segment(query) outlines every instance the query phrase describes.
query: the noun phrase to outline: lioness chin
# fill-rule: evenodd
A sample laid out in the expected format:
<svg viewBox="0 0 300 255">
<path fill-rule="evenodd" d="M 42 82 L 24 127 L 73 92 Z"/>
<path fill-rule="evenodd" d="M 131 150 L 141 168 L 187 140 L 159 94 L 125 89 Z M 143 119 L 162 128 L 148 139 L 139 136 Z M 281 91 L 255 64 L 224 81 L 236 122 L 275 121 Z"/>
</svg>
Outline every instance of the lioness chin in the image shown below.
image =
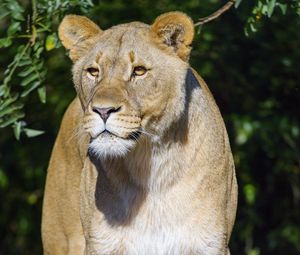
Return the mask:
<svg viewBox="0 0 300 255">
<path fill-rule="evenodd" d="M 234 222 L 237 203 L 237 186 L 233 161 L 226 130 L 222 118 L 206 84 L 188 64 L 189 55 L 194 34 L 193 21 L 181 12 L 171 12 L 159 16 L 152 25 L 135 22 L 116 26 L 104 31 L 86 17 L 71 15 L 65 17 L 59 28 L 59 35 L 73 62 L 73 78 L 78 97 L 70 105 L 64 117 L 52 154 L 49 166 L 44 199 L 42 229 L 44 253 L 56 255 L 65 254 L 97 254 L 160 255 L 193 254 L 212 255 L 229 254 L 228 244 Z"/>
</svg>

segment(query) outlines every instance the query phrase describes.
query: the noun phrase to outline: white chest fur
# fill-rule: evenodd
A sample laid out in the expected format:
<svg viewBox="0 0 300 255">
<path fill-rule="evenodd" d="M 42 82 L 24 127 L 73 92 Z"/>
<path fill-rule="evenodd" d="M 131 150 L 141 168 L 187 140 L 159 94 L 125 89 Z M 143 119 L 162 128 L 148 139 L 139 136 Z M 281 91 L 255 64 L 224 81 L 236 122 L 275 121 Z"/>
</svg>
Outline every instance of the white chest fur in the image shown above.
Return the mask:
<svg viewBox="0 0 300 255">
<path fill-rule="evenodd" d="M 88 254 L 116 254 L 139 255 L 166 255 L 199 254 L 209 255 L 214 254 L 218 255 L 224 253 L 220 253 L 224 238 L 224 235 L 209 224 L 189 215 L 195 215 L 188 210 L 194 210 L 193 205 L 189 206 L 183 203 L 181 204 L 174 200 L 170 203 L 166 202 L 165 198 L 149 196 L 132 219 L 124 224 L 120 225 L 109 222 L 101 212 L 95 211 L 89 230 Z"/>
</svg>

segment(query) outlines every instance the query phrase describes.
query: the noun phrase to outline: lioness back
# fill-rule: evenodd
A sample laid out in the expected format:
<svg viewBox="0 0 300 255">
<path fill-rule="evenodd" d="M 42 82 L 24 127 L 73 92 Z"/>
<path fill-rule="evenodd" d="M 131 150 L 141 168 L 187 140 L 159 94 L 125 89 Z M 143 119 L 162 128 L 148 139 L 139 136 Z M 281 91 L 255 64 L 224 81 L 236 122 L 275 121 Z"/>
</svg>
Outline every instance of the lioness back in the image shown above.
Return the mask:
<svg viewBox="0 0 300 255">
<path fill-rule="evenodd" d="M 73 78 L 77 96 L 65 114 L 53 151 L 49 166 L 44 200 L 42 230 L 45 254 L 162 254 L 229 254 L 228 245 L 235 217 L 237 198 L 237 187 L 232 156 L 225 126 L 217 106 L 206 84 L 188 63 L 194 33 L 193 22 L 187 15 L 179 12 L 171 12 L 159 16 L 152 25 L 136 22 L 116 26 L 104 31 L 86 17 L 72 15 L 67 16 L 60 25 L 59 35 L 73 62 Z"/>
</svg>

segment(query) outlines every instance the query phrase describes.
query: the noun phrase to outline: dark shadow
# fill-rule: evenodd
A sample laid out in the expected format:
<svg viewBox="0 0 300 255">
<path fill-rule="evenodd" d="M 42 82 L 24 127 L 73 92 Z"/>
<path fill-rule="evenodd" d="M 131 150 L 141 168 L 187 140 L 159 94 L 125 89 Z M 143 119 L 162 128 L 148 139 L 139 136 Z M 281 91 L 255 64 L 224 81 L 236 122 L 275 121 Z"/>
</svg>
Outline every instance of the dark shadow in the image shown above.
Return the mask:
<svg viewBox="0 0 300 255">
<path fill-rule="evenodd" d="M 91 155 L 89 155 L 91 161 L 94 165 L 98 171 L 98 175 L 96 183 L 95 196 L 95 203 L 98 210 L 103 213 L 106 220 L 109 224 L 113 226 L 126 225 L 130 224 L 131 220 L 135 217 L 138 212 L 140 207 L 144 200 L 144 193 L 142 189 L 128 180 L 129 184 L 129 188 L 125 192 L 118 190 L 118 188 L 113 186 L 112 181 L 108 177 L 102 165 L 101 160 L 97 159 Z M 124 171 L 124 174 L 128 174 L 126 169 L 116 169 L 116 171 Z M 119 159 L 110 159 L 113 160 L 121 160 Z M 123 193 L 121 198 L 121 192 Z"/>
<path fill-rule="evenodd" d="M 188 68 L 185 79 L 185 101 L 183 113 L 182 113 L 180 118 L 175 122 L 172 123 L 168 132 L 170 134 L 172 134 L 174 142 L 178 142 L 182 144 L 186 144 L 187 142 L 188 128 L 189 111 L 191 99 L 192 94 L 195 89 L 201 89 L 201 88 L 200 84 L 190 68 Z M 167 137 L 168 140 L 171 137 Z"/>
</svg>

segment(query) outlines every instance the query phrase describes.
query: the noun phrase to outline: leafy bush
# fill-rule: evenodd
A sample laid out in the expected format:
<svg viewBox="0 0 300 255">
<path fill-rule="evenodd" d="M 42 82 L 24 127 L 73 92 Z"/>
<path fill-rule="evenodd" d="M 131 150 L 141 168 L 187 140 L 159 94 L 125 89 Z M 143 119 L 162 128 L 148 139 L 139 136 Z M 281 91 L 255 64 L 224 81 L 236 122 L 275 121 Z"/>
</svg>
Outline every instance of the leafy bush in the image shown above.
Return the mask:
<svg viewBox="0 0 300 255">
<path fill-rule="evenodd" d="M 79 8 L 82 13 L 86 13 L 93 7 L 93 3 L 89 0 L 79 1 L 81 0 L 63 1 L 51 1 L 43 0 L 39 1 L 33 0 L 30 6 L 26 1 L 23 7 L 17 0 L 6 0 L 0 6 L 0 19 L 7 19 L 4 21 L 9 23 L 6 36 L 0 39 L 0 48 L 12 48 L 15 52 L 13 60 L 7 67 L 4 73 L 4 77 L 3 82 L 0 86 L 0 128 L 12 125 L 14 129 L 15 136 L 18 140 L 22 131 L 29 137 L 39 135 L 43 133 L 42 131 L 26 128 L 26 123 L 23 119 L 25 115 L 23 111 L 24 101 L 26 104 L 26 97 L 32 92 L 37 91 L 41 103 L 46 103 L 46 88 L 44 83 L 46 78 L 47 68 L 45 65 L 45 51 L 50 51 L 60 46 L 57 36 L 57 24 L 66 13 L 68 11 Z"/>
</svg>

